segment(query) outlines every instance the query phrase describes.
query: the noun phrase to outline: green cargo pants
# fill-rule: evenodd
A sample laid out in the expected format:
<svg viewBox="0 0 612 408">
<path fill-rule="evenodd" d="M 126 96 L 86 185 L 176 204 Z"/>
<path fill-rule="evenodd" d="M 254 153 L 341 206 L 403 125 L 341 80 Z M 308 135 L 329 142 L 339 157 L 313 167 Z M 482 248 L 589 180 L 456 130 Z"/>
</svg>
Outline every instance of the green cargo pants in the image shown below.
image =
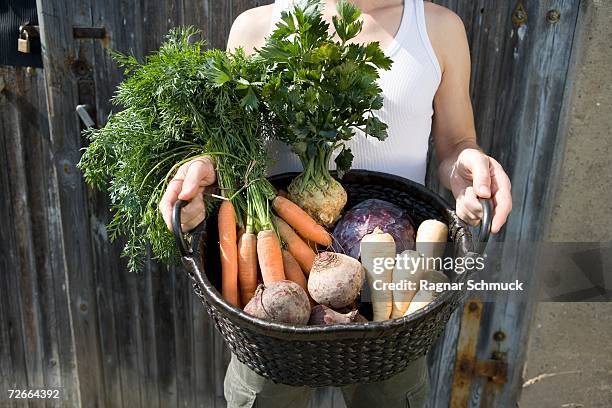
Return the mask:
<svg viewBox="0 0 612 408">
<path fill-rule="evenodd" d="M 371 408 L 375 407 L 396 408 L 420 408 L 425 406 L 429 392 L 429 381 L 426 358 L 422 357 L 410 364 L 405 371 L 385 381 L 345 386 L 341 388 L 347 408 Z M 228 408 L 304 408 L 308 406 L 313 389 L 308 387 L 297 387 L 274 383 L 256 373 L 240 362 L 232 355 L 226 374 L 224 384 L 224 393 Z"/>
</svg>

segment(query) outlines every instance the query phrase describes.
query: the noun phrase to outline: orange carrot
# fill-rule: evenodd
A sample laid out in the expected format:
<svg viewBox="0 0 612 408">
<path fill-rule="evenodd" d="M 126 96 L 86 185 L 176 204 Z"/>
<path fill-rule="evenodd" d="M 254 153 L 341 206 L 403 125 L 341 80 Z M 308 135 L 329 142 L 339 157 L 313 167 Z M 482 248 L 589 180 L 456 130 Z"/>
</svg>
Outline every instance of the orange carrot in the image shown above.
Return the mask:
<svg viewBox="0 0 612 408">
<path fill-rule="evenodd" d="M 284 269 L 285 271 L 286 279 L 290 280 L 296 283 L 301 286 L 308 295 L 310 302 L 312 308 L 316 303 L 309 294 L 307 285 L 307 281 L 305 276 L 299 264 L 291 254 L 290 252 L 283 248 L 282 252 Z"/>
<path fill-rule="evenodd" d="M 275 281 L 284 280 L 285 276 L 283 266 L 280 243 L 276 234 L 273 230 L 266 230 L 258 232 L 257 236 L 257 255 L 262 276 L 265 286 Z"/>
<path fill-rule="evenodd" d="M 279 216 L 292 227 L 294 228 L 297 233 L 307 240 L 311 240 L 319 244 L 326 246 L 330 246 L 332 243 L 331 235 L 325 230 L 325 228 L 318 224 L 303 210 L 297 205 L 286 198 L 280 196 L 276 196 L 272 203 L 274 209 Z"/>
<path fill-rule="evenodd" d="M 308 276 L 312 267 L 316 255 L 314 252 L 293 230 L 285 221 L 278 217 L 273 217 L 273 222 L 277 229 L 282 240 L 286 245 L 287 249 L 299 264 L 306 276 Z"/>
<path fill-rule="evenodd" d="M 244 228 L 239 227 L 237 231 L 237 242 L 240 241 L 241 238 L 244 233 L 246 232 Z"/>
<path fill-rule="evenodd" d="M 257 239 L 255 234 L 249 232 L 245 232 L 238 241 L 238 276 L 240 296 L 242 305 L 246 305 L 252 298 L 257 288 Z"/>
<path fill-rule="evenodd" d="M 284 248 L 282 251 L 284 271 L 285 273 L 286 279 L 293 281 L 299 285 L 308 293 L 307 282 L 303 272 L 299 264 L 291 254 Z"/>
<path fill-rule="evenodd" d="M 236 217 L 233 205 L 229 200 L 224 200 L 219 208 L 218 219 L 219 238 L 222 272 L 222 294 L 223 298 L 234 306 L 240 307 L 238 288 L 238 265 L 236 235 Z"/>
</svg>

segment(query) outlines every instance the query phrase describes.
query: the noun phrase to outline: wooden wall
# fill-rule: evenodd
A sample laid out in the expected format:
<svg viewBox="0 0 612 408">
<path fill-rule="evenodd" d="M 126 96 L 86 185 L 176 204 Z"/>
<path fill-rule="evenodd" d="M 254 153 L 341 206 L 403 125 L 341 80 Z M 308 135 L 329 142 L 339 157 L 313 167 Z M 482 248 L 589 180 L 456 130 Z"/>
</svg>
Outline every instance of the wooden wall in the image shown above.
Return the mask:
<svg viewBox="0 0 612 408">
<path fill-rule="evenodd" d="M 38 12 L 45 49 L 44 70 L 0 67 L 0 179 L 1 185 L 0 216 L 4 223 L 0 231 L 0 405 L 8 403 L 3 392 L 11 388 L 61 388 L 65 406 L 154 407 L 186 406 L 223 407 L 223 370 L 230 356 L 181 272 L 150 263 L 143 275 L 128 274 L 119 256 L 120 244 L 109 244 L 104 225 L 108 220 L 106 196 L 86 188 L 76 167 L 83 141 L 74 107 L 81 102 L 96 106 L 96 122 L 103 123 L 112 108 L 108 101 L 122 75 L 106 53 L 111 49 L 143 55 L 156 48 L 169 28 L 189 23 L 201 28 L 213 47 L 223 47 L 232 21 L 244 9 L 271 2 L 250 0 L 175 0 L 149 1 L 38 0 Z M 548 210 L 547 200 L 553 187 L 563 131 L 561 113 L 569 82 L 568 67 L 579 0 L 524 1 L 528 22 L 519 30 L 511 18 L 517 3 L 500 0 L 445 0 L 439 2 L 457 11 L 465 22 L 472 48 L 473 68 L 472 89 L 477 127 L 482 145 L 508 168 L 514 183 L 515 210 L 504 236 L 509 239 L 539 239 Z M 511 380 L 506 387 L 486 392 L 486 381 L 475 381 L 471 406 L 480 405 L 482 395 L 494 395 L 488 405 L 510 406 L 519 392 L 524 340 L 528 332 L 530 309 L 528 305 L 502 303 L 486 306 L 478 354 L 486 359 L 494 346 L 490 333 L 501 328 L 508 333 L 509 340 L 501 346 L 509 353 Z M 433 408 L 449 404 L 457 335 L 461 316 L 456 315 L 433 355 Z M 72 26 L 105 27 L 109 35 L 107 40 L 74 40 Z M 336 393 L 318 391 L 312 407 L 343 406 Z M 553 25 L 545 20 L 550 9 L 559 9 L 562 19 Z M 511 266 L 510 270 L 527 266 L 529 259 Z M 504 257 L 498 264 L 515 262 Z"/>
</svg>

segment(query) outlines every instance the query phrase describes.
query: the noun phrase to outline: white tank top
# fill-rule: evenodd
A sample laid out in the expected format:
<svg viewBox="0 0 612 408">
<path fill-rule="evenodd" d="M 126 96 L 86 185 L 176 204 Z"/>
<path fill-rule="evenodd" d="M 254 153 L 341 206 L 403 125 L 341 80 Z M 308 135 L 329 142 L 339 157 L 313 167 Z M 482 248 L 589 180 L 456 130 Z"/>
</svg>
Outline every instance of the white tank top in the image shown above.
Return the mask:
<svg viewBox="0 0 612 408">
<path fill-rule="evenodd" d="M 347 144 L 354 154 L 353 169 L 365 169 L 398 175 L 424 184 L 433 111 L 433 100 L 441 79 L 441 70 L 426 30 L 423 0 L 405 0 L 403 14 L 396 36 L 385 52 L 393 61 L 392 70 L 380 72 L 379 84 L 383 92 L 384 106 L 377 114 L 388 126 L 388 137 L 383 142 L 371 137 L 366 137 L 359 131 Z M 270 144 L 271 174 L 293 171 L 303 171 L 298 157 L 290 151 L 289 147 L 279 142 L 274 142 Z M 291 0 L 276 0 L 272 20 L 272 30 L 279 20 L 281 11 L 289 7 Z"/>
</svg>

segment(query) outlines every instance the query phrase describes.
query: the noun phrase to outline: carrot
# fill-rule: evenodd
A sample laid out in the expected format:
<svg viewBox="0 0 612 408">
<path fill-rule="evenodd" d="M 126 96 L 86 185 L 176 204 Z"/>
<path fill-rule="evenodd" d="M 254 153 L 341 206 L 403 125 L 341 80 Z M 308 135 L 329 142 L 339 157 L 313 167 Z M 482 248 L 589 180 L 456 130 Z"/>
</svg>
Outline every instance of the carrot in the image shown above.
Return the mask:
<svg viewBox="0 0 612 408">
<path fill-rule="evenodd" d="M 238 241 L 238 276 L 240 297 L 242 305 L 246 305 L 254 295 L 257 287 L 257 238 L 255 234 L 245 231 Z"/>
<path fill-rule="evenodd" d="M 309 296 L 308 291 L 307 280 L 299 264 L 289 251 L 283 248 L 282 253 L 283 259 L 283 263 L 286 279 L 290 280 L 296 283 L 303 288 L 308 295 L 312 307 L 317 303 Z"/>
<path fill-rule="evenodd" d="M 222 295 L 224 299 L 236 307 L 240 307 L 238 291 L 238 265 L 236 235 L 236 217 L 233 205 L 229 200 L 224 200 L 220 207 L 218 215 L 219 242 L 220 246 L 222 273 Z"/>
<path fill-rule="evenodd" d="M 273 282 L 283 280 L 285 279 L 280 243 L 276 234 L 273 230 L 262 230 L 257 235 L 257 254 L 264 285 L 267 285 Z"/>
<path fill-rule="evenodd" d="M 244 228 L 239 227 L 237 231 L 237 242 L 240 241 L 240 240 L 242 236 L 246 231 Z"/>
<path fill-rule="evenodd" d="M 303 272 L 299 264 L 291 254 L 285 249 L 282 250 L 284 272 L 287 280 L 291 280 L 299 285 L 308 293 L 307 282 Z"/>
<path fill-rule="evenodd" d="M 309 274 L 316 255 L 312 249 L 299 237 L 287 223 L 278 217 L 273 217 L 273 222 L 277 229 L 279 234 L 287 249 L 299 264 L 306 276 L 310 275 Z"/>
<path fill-rule="evenodd" d="M 307 240 L 310 240 L 325 246 L 330 246 L 332 243 L 331 235 L 320 225 L 296 204 L 285 198 L 280 196 L 276 196 L 272 203 L 274 209 L 279 216 L 292 227 L 294 228 L 297 233 Z"/>
</svg>

